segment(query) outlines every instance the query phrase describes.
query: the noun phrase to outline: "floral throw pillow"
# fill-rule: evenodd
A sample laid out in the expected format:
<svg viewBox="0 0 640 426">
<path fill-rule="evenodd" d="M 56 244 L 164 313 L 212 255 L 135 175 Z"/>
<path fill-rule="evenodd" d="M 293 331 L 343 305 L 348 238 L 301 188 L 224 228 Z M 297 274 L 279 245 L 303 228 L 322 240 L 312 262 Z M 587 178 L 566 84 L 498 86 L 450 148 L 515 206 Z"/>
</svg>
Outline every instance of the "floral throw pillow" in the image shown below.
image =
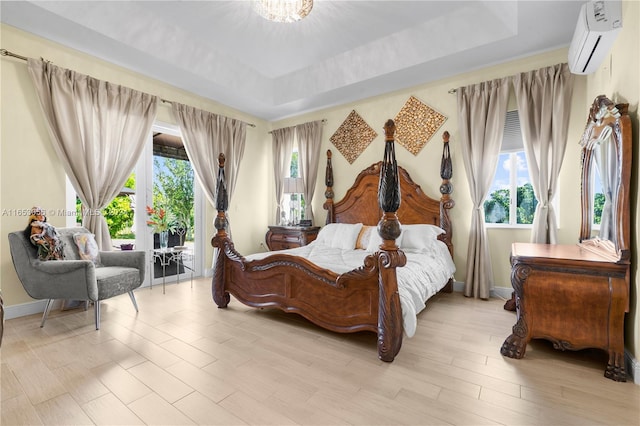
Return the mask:
<svg viewBox="0 0 640 426">
<path fill-rule="evenodd" d="M 77 245 L 80 258 L 84 260 L 90 260 L 97 266 L 101 266 L 99 250 L 97 243 L 93 234 L 87 233 L 76 233 L 73 237 L 76 244 Z"/>
</svg>

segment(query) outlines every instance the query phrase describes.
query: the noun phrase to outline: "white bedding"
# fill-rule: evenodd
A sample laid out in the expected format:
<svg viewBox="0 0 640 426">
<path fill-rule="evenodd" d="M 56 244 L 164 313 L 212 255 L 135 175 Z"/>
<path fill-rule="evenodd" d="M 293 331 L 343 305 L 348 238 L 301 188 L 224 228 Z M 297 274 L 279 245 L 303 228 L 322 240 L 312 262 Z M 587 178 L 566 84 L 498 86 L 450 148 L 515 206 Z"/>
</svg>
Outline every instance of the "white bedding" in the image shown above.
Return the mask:
<svg viewBox="0 0 640 426">
<path fill-rule="evenodd" d="M 412 337 L 415 333 L 417 322 L 417 314 L 425 308 L 425 302 L 447 284 L 448 280 L 453 277 L 455 267 L 446 245 L 437 240 L 419 249 L 403 248 L 407 258 L 406 266 L 396 269 L 398 282 L 398 288 L 403 315 L 404 331 L 408 337 Z M 316 240 L 308 245 L 298 248 L 278 251 L 277 254 L 290 254 L 306 258 L 318 266 L 335 272 L 339 274 L 350 271 L 363 265 L 365 257 L 372 252 L 360 249 L 347 250 L 332 247 Z M 276 252 L 266 252 L 246 256 L 246 260 L 256 260 L 261 259 Z"/>
</svg>

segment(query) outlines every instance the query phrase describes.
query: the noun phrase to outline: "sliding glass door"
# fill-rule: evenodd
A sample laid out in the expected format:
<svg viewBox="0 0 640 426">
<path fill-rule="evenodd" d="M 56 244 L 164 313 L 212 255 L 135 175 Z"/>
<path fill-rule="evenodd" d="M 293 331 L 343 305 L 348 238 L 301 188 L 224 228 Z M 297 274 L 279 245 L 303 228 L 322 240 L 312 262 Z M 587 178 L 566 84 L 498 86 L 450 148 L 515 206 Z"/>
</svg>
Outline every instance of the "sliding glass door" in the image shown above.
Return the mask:
<svg viewBox="0 0 640 426">
<path fill-rule="evenodd" d="M 136 168 L 136 192 L 135 225 L 136 247 L 147 252 L 149 282 L 156 286 L 164 281 L 166 284 L 190 280 L 191 276 L 201 276 L 203 269 L 204 237 L 200 231 L 203 215 L 202 193 L 194 178 L 194 173 L 183 146 L 180 133 L 177 127 L 156 122 L 152 128 L 152 133 Z"/>
</svg>

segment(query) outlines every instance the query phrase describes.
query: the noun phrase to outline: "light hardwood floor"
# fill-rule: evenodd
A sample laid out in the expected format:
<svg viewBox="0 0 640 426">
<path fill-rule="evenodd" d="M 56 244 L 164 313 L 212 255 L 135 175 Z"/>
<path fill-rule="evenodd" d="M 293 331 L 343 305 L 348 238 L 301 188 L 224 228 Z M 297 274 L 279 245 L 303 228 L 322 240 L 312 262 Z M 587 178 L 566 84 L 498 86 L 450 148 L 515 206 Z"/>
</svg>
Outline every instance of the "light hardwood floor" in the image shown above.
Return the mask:
<svg viewBox="0 0 640 426">
<path fill-rule="evenodd" d="M 514 324 L 515 314 L 503 310 L 503 300 L 482 301 L 465 298 L 459 293 L 437 295 L 420 315 L 416 335 L 406 340 L 394 363 L 383 363 L 377 359 L 374 333 L 343 335 L 321 330 L 297 316 L 274 310 L 249 309 L 232 298 L 229 309 L 218 309 L 212 300 L 209 279 L 201 279 L 168 286 L 164 295 L 159 287 L 139 289 L 135 294 L 141 311 L 136 315 L 127 295 L 103 302 L 101 331 L 93 329 L 93 311 L 54 311 L 41 330 L 39 314 L 7 321 L 1 352 L 1 425 L 166 424 L 254 424 L 367 425 L 432 424 L 585 425 L 589 424 L 640 425 L 640 385 L 617 383 L 602 377 L 607 357 L 598 351 L 560 352 L 543 340 L 531 343 L 523 360 L 504 359 L 498 350 Z"/>
</svg>

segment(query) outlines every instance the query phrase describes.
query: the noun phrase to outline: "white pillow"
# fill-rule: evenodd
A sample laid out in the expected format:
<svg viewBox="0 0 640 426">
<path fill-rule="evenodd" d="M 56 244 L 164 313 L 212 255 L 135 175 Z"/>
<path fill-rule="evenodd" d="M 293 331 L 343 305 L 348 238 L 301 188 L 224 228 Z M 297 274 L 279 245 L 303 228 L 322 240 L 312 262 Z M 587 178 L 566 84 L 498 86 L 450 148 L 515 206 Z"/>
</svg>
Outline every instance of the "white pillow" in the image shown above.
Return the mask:
<svg viewBox="0 0 640 426">
<path fill-rule="evenodd" d="M 370 226 L 364 225 L 359 233 L 356 243 L 356 249 L 366 250 L 370 241 L 370 237 L 373 233 L 377 233 L 376 226 Z"/>
<path fill-rule="evenodd" d="M 406 249 L 421 249 L 432 246 L 434 242 L 436 242 L 438 236 L 445 233 L 443 229 L 437 226 L 428 224 L 418 224 L 404 225 L 403 223 L 402 228 L 403 231 L 402 236 L 402 244 L 401 248 Z"/>
<path fill-rule="evenodd" d="M 374 227 L 370 235 L 369 241 L 368 245 L 366 249 L 369 252 L 374 252 L 379 251 L 379 246 L 383 243 L 383 239 L 378 232 L 377 227 Z M 396 245 L 401 248 L 403 237 L 403 231 L 400 235 L 396 240 Z"/>
<path fill-rule="evenodd" d="M 363 225 L 362 223 L 355 224 L 331 223 L 321 228 L 316 239 L 316 244 L 320 244 L 334 248 L 346 250 L 354 250 L 358 236 Z"/>
<path fill-rule="evenodd" d="M 371 252 L 375 252 L 379 250 L 379 246 L 383 243 L 383 241 L 379 234 L 377 230 L 377 228 L 374 228 L 370 234 L 369 242 L 367 246 L 366 251 Z"/>
</svg>

